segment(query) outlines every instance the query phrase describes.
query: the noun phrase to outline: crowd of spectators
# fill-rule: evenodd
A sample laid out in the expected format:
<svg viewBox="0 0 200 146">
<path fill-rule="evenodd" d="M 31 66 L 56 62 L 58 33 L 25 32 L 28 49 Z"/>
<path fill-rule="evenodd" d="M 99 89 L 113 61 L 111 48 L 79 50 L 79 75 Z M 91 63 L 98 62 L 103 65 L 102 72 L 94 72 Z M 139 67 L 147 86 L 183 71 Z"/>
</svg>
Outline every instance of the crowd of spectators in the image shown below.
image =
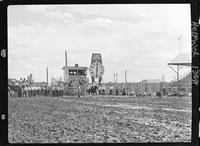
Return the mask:
<svg viewBox="0 0 200 146">
<path fill-rule="evenodd" d="M 8 79 L 8 94 L 9 96 L 22 97 L 29 97 L 46 96 L 62 96 L 63 94 L 63 87 L 55 86 L 40 86 L 30 85 L 26 80 L 21 78 L 20 80 L 12 79 Z"/>
<path fill-rule="evenodd" d="M 18 80 L 9 78 L 8 81 L 8 94 L 9 96 L 22 97 L 28 97 L 47 96 L 54 96 L 52 97 L 63 96 L 64 94 L 64 87 L 59 85 L 50 85 L 52 86 L 43 85 L 37 86 L 33 84 L 28 83 L 28 82 L 25 78 L 21 78 Z M 128 90 L 128 88 L 108 88 L 101 86 L 99 86 L 98 89 L 98 94 L 101 95 L 114 95 L 119 96 L 117 95 L 128 96 L 171 96 L 190 96 L 188 95 L 190 94 L 183 90 L 175 89 L 171 90 L 167 92 L 166 91 L 158 92 L 160 91 L 150 93 L 148 92 L 142 92 L 132 91 Z"/>
</svg>

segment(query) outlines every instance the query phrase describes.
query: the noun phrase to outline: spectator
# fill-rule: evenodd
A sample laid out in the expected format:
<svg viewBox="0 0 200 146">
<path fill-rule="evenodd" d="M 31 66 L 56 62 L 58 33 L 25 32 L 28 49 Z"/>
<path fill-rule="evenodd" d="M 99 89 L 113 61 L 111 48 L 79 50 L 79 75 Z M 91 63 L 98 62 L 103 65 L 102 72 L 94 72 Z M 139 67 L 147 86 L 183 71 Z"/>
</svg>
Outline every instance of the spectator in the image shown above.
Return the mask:
<svg viewBox="0 0 200 146">
<path fill-rule="evenodd" d="M 122 91 L 122 95 L 126 95 L 125 90 L 124 88 Z"/>
<path fill-rule="evenodd" d="M 81 91 L 81 86 L 78 86 L 78 97 L 80 97 Z"/>
<path fill-rule="evenodd" d="M 105 90 L 103 88 L 102 95 L 105 95 Z"/>
<path fill-rule="evenodd" d="M 112 89 L 110 89 L 109 95 L 112 95 Z"/>
<path fill-rule="evenodd" d="M 116 89 L 116 95 L 120 94 L 119 93 L 118 89 Z"/>
<path fill-rule="evenodd" d="M 161 92 L 157 92 L 156 95 L 156 97 L 157 95 L 160 99 L 162 95 Z"/>
</svg>

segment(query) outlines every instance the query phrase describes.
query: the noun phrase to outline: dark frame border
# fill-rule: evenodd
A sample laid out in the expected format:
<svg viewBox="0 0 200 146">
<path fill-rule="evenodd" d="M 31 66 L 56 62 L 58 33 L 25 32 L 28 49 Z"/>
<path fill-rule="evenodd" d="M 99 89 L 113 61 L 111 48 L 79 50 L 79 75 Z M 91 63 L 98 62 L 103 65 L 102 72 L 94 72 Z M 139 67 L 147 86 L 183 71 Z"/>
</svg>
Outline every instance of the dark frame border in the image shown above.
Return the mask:
<svg viewBox="0 0 200 146">
<path fill-rule="evenodd" d="M 8 96 L 7 92 L 8 80 L 8 62 L 7 58 L 8 54 L 8 45 L 7 40 L 8 42 L 7 36 L 8 38 L 7 29 L 7 7 L 10 5 L 16 5 L 49 4 L 169 4 L 167 3 L 174 4 L 190 4 L 191 10 L 191 19 L 192 37 L 191 35 L 192 41 L 192 46 L 191 50 L 192 54 L 192 136 L 191 143 L 128 143 L 126 144 L 145 145 L 177 145 L 175 146 L 184 145 L 189 146 L 198 145 L 199 136 L 199 115 L 200 117 L 199 110 L 199 70 L 199 39 L 198 41 L 199 33 L 199 5 L 198 0 L 122 0 L 109 1 L 101 0 L 95 0 L 91 1 L 91 0 L 86 1 L 82 0 L 73 0 L 68 1 L 62 0 L 9 0 L 0 0 L 0 51 L 4 50 L 6 56 L 0 56 L 0 99 L 1 97 L 0 104 L 1 102 L 0 109 L 0 144 L 8 144 Z M 47 144 L 50 145 L 52 144 Z"/>
</svg>

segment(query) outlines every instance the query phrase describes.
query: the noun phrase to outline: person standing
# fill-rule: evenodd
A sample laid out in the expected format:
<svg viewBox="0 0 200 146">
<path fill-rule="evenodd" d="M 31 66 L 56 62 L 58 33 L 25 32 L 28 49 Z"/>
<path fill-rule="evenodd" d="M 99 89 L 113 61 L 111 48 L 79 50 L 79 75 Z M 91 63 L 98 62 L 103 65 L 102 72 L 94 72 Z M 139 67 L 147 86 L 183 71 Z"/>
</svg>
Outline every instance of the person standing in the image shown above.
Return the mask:
<svg viewBox="0 0 200 146">
<path fill-rule="evenodd" d="M 78 97 L 80 97 L 81 91 L 81 86 L 78 86 Z"/>
<path fill-rule="evenodd" d="M 119 93 L 118 89 L 116 89 L 116 95 L 120 94 Z"/>
</svg>

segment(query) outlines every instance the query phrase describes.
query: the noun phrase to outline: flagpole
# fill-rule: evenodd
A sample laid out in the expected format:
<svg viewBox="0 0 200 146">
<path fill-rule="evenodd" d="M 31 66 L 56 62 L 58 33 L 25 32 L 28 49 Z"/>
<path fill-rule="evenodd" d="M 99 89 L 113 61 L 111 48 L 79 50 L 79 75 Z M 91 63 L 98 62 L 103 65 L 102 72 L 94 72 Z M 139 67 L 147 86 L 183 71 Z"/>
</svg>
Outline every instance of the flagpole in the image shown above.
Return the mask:
<svg viewBox="0 0 200 146">
<path fill-rule="evenodd" d="M 180 53 L 182 53 L 182 37 L 181 35 L 178 39 L 179 42 L 180 40 Z"/>
<path fill-rule="evenodd" d="M 182 36 L 180 39 L 180 53 L 182 53 Z"/>
</svg>

